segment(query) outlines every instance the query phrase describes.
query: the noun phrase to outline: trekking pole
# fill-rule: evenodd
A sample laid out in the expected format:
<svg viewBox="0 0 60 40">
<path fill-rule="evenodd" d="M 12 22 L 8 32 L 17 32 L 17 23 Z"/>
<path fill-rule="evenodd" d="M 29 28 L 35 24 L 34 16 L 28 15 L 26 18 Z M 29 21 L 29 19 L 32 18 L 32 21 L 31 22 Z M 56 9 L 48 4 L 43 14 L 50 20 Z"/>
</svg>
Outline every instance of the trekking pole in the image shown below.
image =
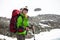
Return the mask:
<svg viewBox="0 0 60 40">
<path fill-rule="evenodd" d="M 33 33 L 34 35 L 34 40 L 35 40 L 35 33 Z"/>
<path fill-rule="evenodd" d="M 34 38 L 34 40 L 35 40 L 35 29 L 33 25 L 32 24 L 33 29 L 32 27 Z"/>
</svg>

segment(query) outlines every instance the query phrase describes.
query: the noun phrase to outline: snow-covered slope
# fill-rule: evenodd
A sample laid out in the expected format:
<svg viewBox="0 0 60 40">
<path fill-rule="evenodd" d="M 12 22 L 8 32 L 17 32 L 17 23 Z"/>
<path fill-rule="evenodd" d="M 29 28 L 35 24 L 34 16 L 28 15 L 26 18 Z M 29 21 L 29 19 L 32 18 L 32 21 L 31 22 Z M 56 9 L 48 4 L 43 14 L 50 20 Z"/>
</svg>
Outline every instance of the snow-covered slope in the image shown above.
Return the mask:
<svg viewBox="0 0 60 40">
<path fill-rule="evenodd" d="M 42 32 L 39 34 L 35 34 L 35 38 L 37 40 L 59 40 L 60 38 L 60 29 L 54 29 L 49 32 Z M 0 35 L 0 39 L 12 40 L 18 40 L 15 38 L 13 38 L 2 35 Z M 34 38 L 30 38 L 32 39 L 25 39 L 28 40 L 33 40 Z"/>
</svg>

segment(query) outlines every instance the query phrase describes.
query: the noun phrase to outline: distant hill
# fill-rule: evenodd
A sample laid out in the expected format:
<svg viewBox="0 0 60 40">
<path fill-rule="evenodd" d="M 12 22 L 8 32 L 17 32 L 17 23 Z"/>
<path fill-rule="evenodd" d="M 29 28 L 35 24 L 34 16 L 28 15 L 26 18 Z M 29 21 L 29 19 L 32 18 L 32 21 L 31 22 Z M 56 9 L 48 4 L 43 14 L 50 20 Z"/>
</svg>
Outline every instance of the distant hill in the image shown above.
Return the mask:
<svg viewBox="0 0 60 40">
<path fill-rule="evenodd" d="M 49 30 L 59 28 L 60 30 L 60 15 L 48 14 L 43 14 L 45 15 L 40 15 L 33 17 L 29 17 L 29 22 L 30 26 L 33 25 L 35 26 L 35 33 L 37 34 L 41 32 L 47 31 L 51 31 Z M 11 36 L 10 32 L 9 31 L 9 27 L 10 19 L 5 17 L 0 17 L 0 34 L 7 35 L 7 36 Z M 30 33 L 29 32 L 29 34 L 30 34 Z M 15 34 L 14 33 L 14 35 L 15 35 Z M 32 35 L 31 36 L 32 38 Z"/>
</svg>

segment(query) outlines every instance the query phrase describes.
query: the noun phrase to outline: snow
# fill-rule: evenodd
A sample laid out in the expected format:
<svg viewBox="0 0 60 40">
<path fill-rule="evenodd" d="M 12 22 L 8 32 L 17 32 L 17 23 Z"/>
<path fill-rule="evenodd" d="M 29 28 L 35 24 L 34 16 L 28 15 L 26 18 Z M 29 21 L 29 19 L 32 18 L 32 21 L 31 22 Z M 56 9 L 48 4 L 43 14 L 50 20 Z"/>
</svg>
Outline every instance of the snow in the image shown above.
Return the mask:
<svg viewBox="0 0 60 40">
<path fill-rule="evenodd" d="M 52 27 L 50 26 L 45 24 L 39 23 L 39 26 L 40 24 L 42 28 L 48 27 Z"/>
<path fill-rule="evenodd" d="M 42 32 L 39 34 L 35 34 L 35 38 L 37 40 L 59 40 L 60 38 L 60 29 L 53 29 L 49 32 Z M 7 40 L 18 40 L 15 38 L 13 38 L 2 35 L 0 35 L 0 39 L 4 39 L 5 38 Z M 25 39 L 28 40 L 33 40 L 34 38 L 30 38 L 32 39 Z"/>
<path fill-rule="evenodd" d="M 37 35 L 35 36 L 39 38 L 36 39 L 43 40 L 51 40 L 55 39 L 60 38 L 60 29 L 55 29 L 53 30 L 49 31 L 51 32 L 43 32 L 39 34 L 38 33 L 39 37 Z"/>
<path fill-rule="evenodd" d="M 40 20 L 41 22 L 48 21 L 55 21 L 53 20 L 49 19 L 51 20 Z"/>
</svg>

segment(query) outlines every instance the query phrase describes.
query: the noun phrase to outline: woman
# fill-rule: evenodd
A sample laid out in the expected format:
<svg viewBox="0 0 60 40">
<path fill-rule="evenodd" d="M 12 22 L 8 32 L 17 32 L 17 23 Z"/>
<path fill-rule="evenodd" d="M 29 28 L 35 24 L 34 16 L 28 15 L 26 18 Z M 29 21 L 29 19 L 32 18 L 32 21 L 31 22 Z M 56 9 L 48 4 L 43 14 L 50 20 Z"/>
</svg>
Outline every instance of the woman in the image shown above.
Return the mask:
<svg viewBox="0 0 60 40">
<path fill-rule="evenodd" d="M 25 36 L 27 32 L 27 31 L 29 28 L 28 29 L 29 23 L 27 13 L 28 13 L 28 9 L 26 8 L 25 7 L 22 11 L 22 14 L 21 12 L 19 16 L 18 16 L 16 25 L 18 30 L 17 30 L 16 34 L 17 32 L 17 40 L 25 40 Z"/>
</svg>

